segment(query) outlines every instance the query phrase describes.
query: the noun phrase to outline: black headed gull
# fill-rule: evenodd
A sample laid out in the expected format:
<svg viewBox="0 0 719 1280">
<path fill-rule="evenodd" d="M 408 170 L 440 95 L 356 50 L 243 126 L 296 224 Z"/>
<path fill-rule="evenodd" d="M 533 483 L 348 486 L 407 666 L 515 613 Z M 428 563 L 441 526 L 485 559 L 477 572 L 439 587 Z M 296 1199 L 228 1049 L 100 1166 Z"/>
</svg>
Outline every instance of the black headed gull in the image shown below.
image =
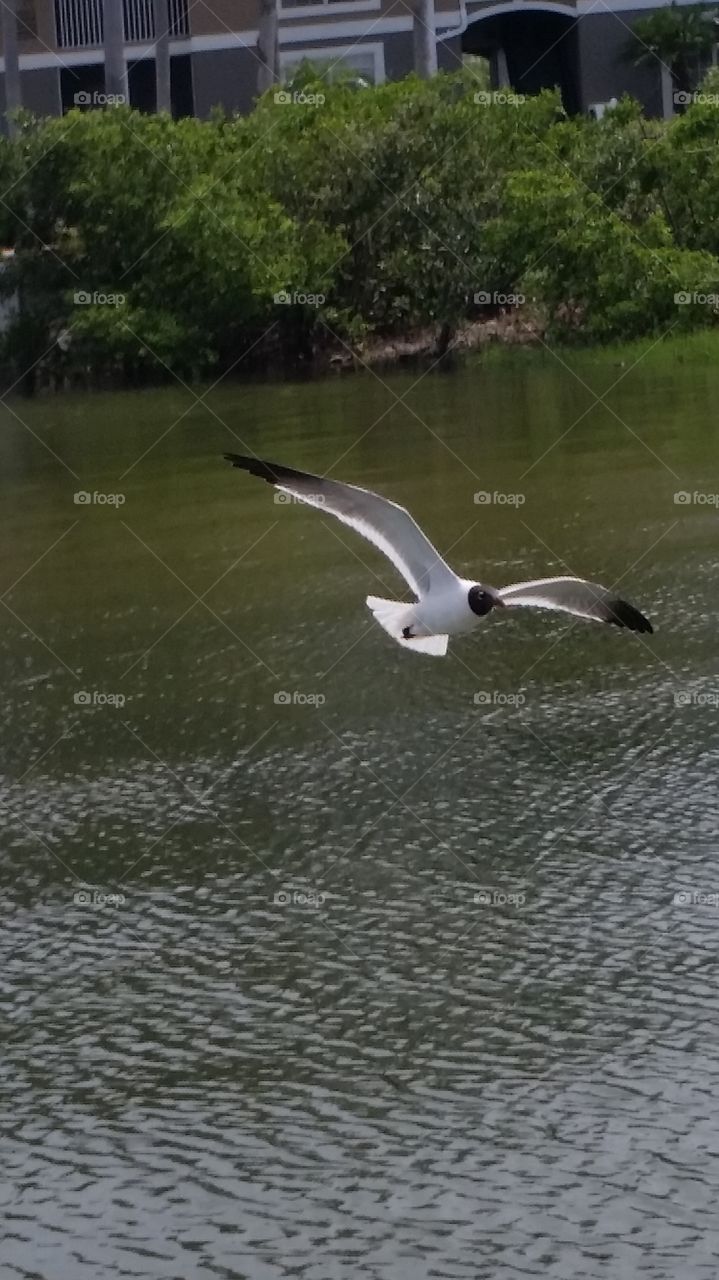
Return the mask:
<svg viewBox="0 0 719 1280">
<path fill-rule="evenodd" d="M 471 632 L 495 607 L 533 607 L 557 610 L 639 632 L 653 632 L 650 622 L 633 606 L 602 585 L 569 576 L 540 579 L 497 588 L 457 576 L 437 552 L 406 509 L 368 490 L 248 456 L 225 454 L 226 461 L 274 485 L 278 490 L 332 515 L 362 535 L 384 553 L 407 582 L 418 599 L 410 604 L 369 596 L 366 602 L 378 622 L 395 641 L 410 651 L 438 656 L 446 655 L 449 637 Z"/>
</svg>

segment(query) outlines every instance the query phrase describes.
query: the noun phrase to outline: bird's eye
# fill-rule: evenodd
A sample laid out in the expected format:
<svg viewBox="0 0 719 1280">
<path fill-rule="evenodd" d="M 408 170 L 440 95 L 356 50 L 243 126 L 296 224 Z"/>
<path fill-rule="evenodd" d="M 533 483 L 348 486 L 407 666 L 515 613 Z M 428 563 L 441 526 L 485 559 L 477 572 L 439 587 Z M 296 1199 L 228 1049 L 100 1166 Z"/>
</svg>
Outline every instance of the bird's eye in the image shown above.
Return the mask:
<svg viewBox="0 0 719 1280">
<path fill-rule="evenodd" d="M 491 595 L 486 591 L 477 586 L 473 586 L 469 591 L 468 596 L 468 602 L 471 610 L 478 616 L 483 616 L 490 612 L 493 606 L 493 601 Z"/>
</svg>

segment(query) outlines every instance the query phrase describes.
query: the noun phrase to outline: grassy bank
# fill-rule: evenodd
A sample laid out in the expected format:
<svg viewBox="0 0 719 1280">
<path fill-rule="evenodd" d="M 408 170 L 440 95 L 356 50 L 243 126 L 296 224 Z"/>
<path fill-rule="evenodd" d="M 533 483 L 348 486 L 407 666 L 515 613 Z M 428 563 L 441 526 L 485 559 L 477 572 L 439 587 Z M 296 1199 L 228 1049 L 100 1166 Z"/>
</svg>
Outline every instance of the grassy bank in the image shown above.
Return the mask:
<svg viewBox="0 0 719 1280">
<path fill-rule="evenodd" d="M 539 340 L 523 347 L 519 353 L 515 347 L 493 344 L 483 349 L 480 355 L 470 357 L 495 366 L 508 365 L 519 359 L 525 364 L 539 365 L 556 363 L 557 358 L 575 358 L 579 355 L 583 364 L 591 364 L 601 367 L 629 368 L 640 362 L 645 370 L 663 370 L 685 364 L 719 364 L 719 328 L 678 335 L 670 333 L 662 337 L 653 335 L 624 342 L 610 342 L 577 347 L 577 343 L 548 345 Z"/>
</svg>

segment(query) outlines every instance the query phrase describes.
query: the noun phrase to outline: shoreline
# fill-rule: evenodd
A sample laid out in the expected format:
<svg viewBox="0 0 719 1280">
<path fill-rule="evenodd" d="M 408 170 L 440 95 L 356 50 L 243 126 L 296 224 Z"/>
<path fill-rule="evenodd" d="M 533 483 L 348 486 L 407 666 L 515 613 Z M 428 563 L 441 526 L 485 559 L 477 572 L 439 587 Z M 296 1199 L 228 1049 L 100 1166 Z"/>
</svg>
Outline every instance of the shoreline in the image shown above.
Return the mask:
<svg viewBox="0 0 719 1280">
<path fill-rule="evenodd" d="M 409 330 L 403 336 L 371 337 L 357 343 L 355 348 L 337 341 L 314 353 L 305 361 L 283 362 L 276 352 L 257 361 L 241 373 L 229 371 L 214 378 L 215 383 L 226 381 L 236 384 L 285 385 L 294 382 L 321 382 L 329 378 L 382 370 L 389 374 L 407 369 L 428 371 L 455 368 L 458 362 L 474 357 L 491 364 L 520 357 L 523 361 L 555 361 L 557 357 L 630 370 L 636 364 L 651 367 L 719 360 L 719 327 L 680 334 L 651 334 L 622 342 L 600 343 L 551 343 L 539 321 L 520 320 L 516 312 L 508 312 L 485 320 L 468 322 L 456 328 L 442 352 L 438 346 L 439 331 L 436 325 Z M 138 380 L 109 376 L 94 376 L 89 372 L 67 376 L 39 367 L 36 385 L 30 389 L 17 382 L 2 394 L 22 400 L 114 392 L 147 392 L 171 387 L 175 380 L 167 375 Z M 199 379 L 191 384 L 199 388 L 214 385 L 211 379 Z"/>
<path fill-rule="evenodd" d="M 456 355 L 483 351 L 490 346 L 503 346 L 510 347 L 540 344 L 545 331 L 537 320 L 521 319 L 517 311 L 506 311 L 485 319 L 463 322 L 451 334 L 434 326 L 422 327 L 397 336 L 369 338 L 357 344 L 356 350 L 343 349 L 319 353 L 316 359 L 318 373 L 350 371 L 366 368 L 384 367 L 389 369 L 408 364 L 437 364 Z"/>
</svg>

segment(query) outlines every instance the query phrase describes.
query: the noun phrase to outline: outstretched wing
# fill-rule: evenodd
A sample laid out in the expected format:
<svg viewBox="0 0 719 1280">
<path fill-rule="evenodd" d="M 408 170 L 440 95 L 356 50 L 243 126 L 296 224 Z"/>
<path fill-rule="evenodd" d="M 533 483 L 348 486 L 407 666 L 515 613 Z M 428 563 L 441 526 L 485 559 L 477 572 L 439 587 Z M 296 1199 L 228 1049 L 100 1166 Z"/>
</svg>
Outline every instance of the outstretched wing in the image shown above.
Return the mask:
<svg viewBox="0 0 719 1280">
<path fill-rule="evenodd" d="M 404 508 L 368 490 L 258 459 L 235 454 L 224 454 L 225 458 L 235 466 L 261 478 L 301 501 L 333 515 L 364 537 L 384 553 L 418 597 L 456 580 L 455 575 Z"/>
<path fill-rule="evenodd" d="M 507 607 L 534 607 L 562 611 L 578 616 L 615 625 L 635 631 L 652 633 L 653 629 L 647 618 L 632 605 L 619 597 L 612 591 L 598 584 L 572 577 L 566 576 L 536 580 L 514 584 L 499 589 L 498 594 Z"/>
</svg>

